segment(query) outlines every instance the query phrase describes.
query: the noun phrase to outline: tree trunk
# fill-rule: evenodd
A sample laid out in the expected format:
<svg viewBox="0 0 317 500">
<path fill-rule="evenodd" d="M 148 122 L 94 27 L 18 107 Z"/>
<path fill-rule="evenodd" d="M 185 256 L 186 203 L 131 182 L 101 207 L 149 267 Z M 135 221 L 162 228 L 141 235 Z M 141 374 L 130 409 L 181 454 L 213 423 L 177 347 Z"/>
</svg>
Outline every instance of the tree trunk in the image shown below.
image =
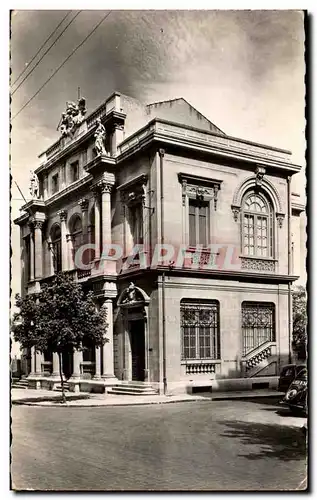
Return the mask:
<svg viewBox="0 0 317 500">
<path fill-rule="evenodd" d="M 62 354 L 61 352 L 58 352 L 59 362 L 59 370 L 61 382 L 62 394 L 62 403 L 66 403 L 66 397 L 64 388 L 63 371 Z"/>
</svg>

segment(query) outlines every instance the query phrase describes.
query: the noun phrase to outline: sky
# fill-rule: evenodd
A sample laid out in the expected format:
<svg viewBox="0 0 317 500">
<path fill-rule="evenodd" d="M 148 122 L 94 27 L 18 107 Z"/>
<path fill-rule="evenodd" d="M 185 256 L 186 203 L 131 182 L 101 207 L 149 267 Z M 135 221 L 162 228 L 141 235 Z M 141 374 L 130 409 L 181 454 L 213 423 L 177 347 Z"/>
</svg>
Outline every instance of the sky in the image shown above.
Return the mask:
<svg viewBox="0 0 317 500">
<path fill-rule="evenodd" d="M 11 88 L 11 174 L 28 200 L 29 173 L 39 165 L 37 156 L 60 136 L 56 129 L 67 100 L 77 101 L 77 88 L 86 99 L 88 114 L 116 90 L 147 103 L 174 98 L 183 97 L 227 134 L 245 139 L 291 150 L 294 163 L 305 166 L 305 90 L 304 35 L 303 14 L 299 11 L 114 11 L 89 10 L 72 11 L 29 68 L 28 64 L 49 35 L 63 18 L 68 11 L 17 10 L 11 14 L 11 83 L 26 69 L 25 75 L 68 23 L 80 12 L 56 43 L 22 85 L 15 91 L 23 76 Z M 19 229 L 12 225 L 12 293 L 20 292 Z M 31 102 L 20 112 L 25 103 L 31 98 L 66 58 L 108 12 L 112 12 L 93 34 L 51 79 Z M 19 217 L 19 207 L 24 203 L 13 181 L 11 218 Z M 294 178 L 293 189 L 304 197 L 305 177 L 303 172 Z"/>
</svg>

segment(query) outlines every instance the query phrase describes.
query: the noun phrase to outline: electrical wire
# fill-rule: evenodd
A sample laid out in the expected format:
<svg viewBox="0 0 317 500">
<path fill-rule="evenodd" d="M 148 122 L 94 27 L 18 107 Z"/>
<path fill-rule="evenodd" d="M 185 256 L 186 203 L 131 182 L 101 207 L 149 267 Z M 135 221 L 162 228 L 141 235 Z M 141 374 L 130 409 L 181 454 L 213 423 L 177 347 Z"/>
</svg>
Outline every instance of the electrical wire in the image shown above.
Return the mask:
<svg viewBox="0 0 317 500">
<path fill-rule="evenodd" d="M 40 92 L 46 85 L 57 73 L 66 63 L 77 51 L 99 27 L 106 19 L 111 13 L 111 11 L 110 11 L 103 17 L 85 38 L 69 55 L 63 62 L 52 74 L 44 83 L 38 90 L 20 109 L 13 117 L 11 121 L 15 119 L 27 106 Z"/>
<path fill-rule="evenodd" d="M 30 65 L 41 51 L 42 49 L 50 39 L 53 36 L 64 21 L 70 14 L 73 11 L 68 11 L 68 12 L 63 18 L 53 31 L 41 46 L 37 52 L 33 57 L 31 60 L 19 75 L 12 84 L 12 86 L 15 85 L 15 84 L 25 72 L 28 68 Z"/>
<path fill-rule="evenodd" d="M 66 26 L 60 34 L 55 40 L 44 53 L 35 65 L 31 70 L 23 79 L 16 88 L 11 94 L 13 96 L 15 93 L 27 79 L 41 62 L 45 56 L 56 43 L 70 25 L 82 11 L 79 11 L 71 20 Z"/>
</svg>

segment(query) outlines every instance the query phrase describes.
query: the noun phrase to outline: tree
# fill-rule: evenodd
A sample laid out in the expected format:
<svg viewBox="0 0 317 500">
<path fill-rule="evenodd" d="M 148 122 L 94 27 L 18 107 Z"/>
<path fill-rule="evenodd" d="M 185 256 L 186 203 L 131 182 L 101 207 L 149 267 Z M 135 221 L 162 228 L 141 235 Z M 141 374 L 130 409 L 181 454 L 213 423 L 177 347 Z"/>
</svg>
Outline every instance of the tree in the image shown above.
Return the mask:
<svg viewBox="0 0 317 500">
<path fill-rule="evenodd" d="M 297 352 L 299 359 L 306 359 L 307 339 L 307 300 L 306 289 L 302 286 L 297 286 L 293 292 L 293 349 Z"/>
<path fill-rule="evenodd" d="M 30 348 L 34 347 L 36 351 L 49 351 L 58 354 L 60 375 L 62 391 L 62 401 L 66 403 L 63 375 L 63 353 L 71 353 L 75 350 L 81 350 L 89 346 L 101 346 L 107 341 L 105 337 L 106 323 L 106 311 L 102 308 L 97 312 L 92 292 L 85 294 L 81 285 L 75 283 L 67 273 L 59 273 L 50 284 L 44 284 L 39 294 L 30 294 L 23 298 L 17 293 L 16 298 L 16 307 L 20 310 L 14 316 L 15 327 L 14 332 L 14 339 L 21 344 L 21 348 Z"/>
</svg>

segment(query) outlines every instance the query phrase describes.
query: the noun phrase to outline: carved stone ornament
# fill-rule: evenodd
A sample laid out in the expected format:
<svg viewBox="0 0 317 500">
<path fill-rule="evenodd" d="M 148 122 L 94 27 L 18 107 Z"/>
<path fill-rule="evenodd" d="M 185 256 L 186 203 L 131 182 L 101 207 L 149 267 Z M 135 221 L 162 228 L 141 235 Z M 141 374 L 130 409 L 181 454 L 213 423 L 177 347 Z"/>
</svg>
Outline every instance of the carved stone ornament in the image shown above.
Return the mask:
<svg viewBox="0 0 317 500">
<path fill-rule="evenodd" d="M 60 122 L 59 127 L 62 137 L 73 137 L 75 131 L 77 127 L 81 124 L 84 119 L 86 112 L 86 101 L 84 97 L 78 99 L 78 103 L 70 102 L 70 101 L 66 103 L 66 111 L 62 113 Z"/>
<path fill-rule="evenodd" d="M 84 212 L 88 210 L 89 200 L 85 198 L 84 198 L 80 200 L 79 201 L 78 203 L 80 207 L 82 212 Z"/>
<path fill-rule="evenodd" d="M 122 302 L 122 304 L 132 304 L 136 302 L 143 300 L 143 298 L 136 288 L 133 282 L 130 282 L 129 286 L 128 287 L 125 292 Z"/>
<path fill-rule="evenodd" d="M 255 180 L 256 186 L 261 186 L 263 178 L 266 172 L 266 171 L 264 167 L 257 167 L 255 171 L 256 178 Z"/>
<path fill-rule="evenodd" d="M 182 185 L 182 203 L 184 207 L 186 203 L 186 197 L 193 198 L 202 201 L 209 201 L 214 200 L 214 210 L 218 210 L 217 209 L 218 192 L 220 188 L 220 182 L 215 180 L 199 178 L 197 178 L 197 183 L 196 182 L 196 178 L 193 180 L 193 176 L 188 175 L 179 173 L 179 179 Z"/>
<path fill-rule="evenodd" d="M 232 205 L 231 208 L 233 213 L 234 221 L 237 222 L 239 217 L 240 211 L 240 207 L 235 205 Z"/>
<path fill-rule="evenodd" d="M 37 220 L 33 220 L 32 223 L 33 226 L 35 230 L 38 229 L 42 230 L 44 223 L 44 221 Z"/>
<path fill-rule="evenodd" d="M 59 216 L 61 221 L 63 222 L 66 221 L 67 217 L 67 212 L 64 210 L 60 210 L 58 213 Z"/>
<path fill-rule="evenodd" d="M 102 123 L 100 118 L 98 118 L 96 122 L 97 126 L 97 127 L 94 134 L 95 140 L 95 149 L 97 156 L 100 155 L 106 155 L 108 154 L 105 147 L 106 131 L 105 127 Z"/>
<path fill-rule="evenodd" d="M 39 199 L 39 182 L 38 177 L 31 169 L 30 174 L 30 182 L 29 191 L 32 199 Z"/>
<path fill-rule="evenodd" d="M 279 228 L 282 228 L 283 226 L 283 221 L 285 217 L 285 214 L 279 213 L 277 213 L 276 216 L 278 222 Z"/>
<path fill-rule="evenodd" d="M 102 193 L 106 193 L 110 194 L 112 190 L 113 186 L 111 183 L 104 181 L 102 181 L 98 183 L 98 186 L 101 192 Z"/>
</svg>

